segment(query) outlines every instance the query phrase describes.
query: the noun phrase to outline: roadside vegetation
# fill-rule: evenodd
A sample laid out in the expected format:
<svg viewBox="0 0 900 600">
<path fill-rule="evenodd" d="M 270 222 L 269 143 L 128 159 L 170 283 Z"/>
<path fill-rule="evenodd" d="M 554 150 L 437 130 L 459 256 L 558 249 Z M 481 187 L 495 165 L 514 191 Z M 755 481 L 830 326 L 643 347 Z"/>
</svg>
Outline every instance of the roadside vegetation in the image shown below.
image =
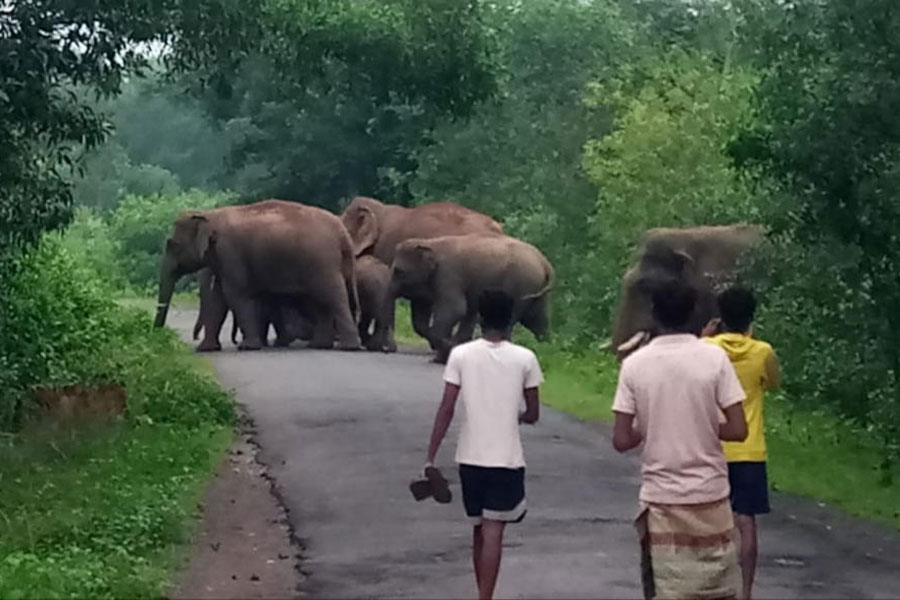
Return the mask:
<svg viewBox="0 0 900 600">
<path fill-rule="evenodd" d="M 275 197 L 315 204 L 337 212 L 356 193 L 405 204 L 452 200 L 492 215 L 512 234 L 540 247 L 557 268 L 553 300 L 554 342 L 538 346 L 547 372 L 546 402 L 585 419 L 608 420 L 618 365 L 601 349 L 609 334 L 622 276 L 639 235 L 649 227 L 754 222 L 768 227 L 767 241 L 740 272 L 762 300 L 756 332 L 775 346 L 784 369 L 785 390 L 768 407 L 772 484 L 900 527 L 892 507 L 900 505 L 900 239 L 897 235 L 900 145 L 898 53 L 900 6 L 892 0 L 766 2 L 759 0 L 549 0 L 348 2 L 177 0 L 156 3 L 102 0 L 87 8 L 37 0 L 0 10 L 0 392 L 0 567 L 0 596 L 157 596 L 164 591 L 172 550 L 199 489 L 230 437 L 232 403 L 171 333 L 151 329 L 145 300 L 154 288 L 161 245 L 177 212 Z M 113 382 L 124 385 L 129 409 L 120 424 L 91 432 L 49 433 L 34 427 L 36 387 Z M 188 277 L 179 286 L 179 302 L 194 302 Z M 161 39 L 172 42 L 158 57 L 145 52 Z"/>
</svg>

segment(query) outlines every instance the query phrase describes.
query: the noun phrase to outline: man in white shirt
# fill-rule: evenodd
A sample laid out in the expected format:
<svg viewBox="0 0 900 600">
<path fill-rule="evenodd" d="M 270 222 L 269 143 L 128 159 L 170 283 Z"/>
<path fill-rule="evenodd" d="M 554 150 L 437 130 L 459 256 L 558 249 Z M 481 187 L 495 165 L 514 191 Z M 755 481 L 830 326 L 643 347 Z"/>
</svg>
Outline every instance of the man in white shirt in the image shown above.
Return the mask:
<svg viewBox="0 0 900 600">
<path fill-rule="evenodd" d="M 518 428 L 519 423 L 535 424 L 539 416 L 539 386 L 544 379 L 535 353 L 508 340 L 512 327 L 513 299 L 500 291 L 486 291 L 478 301 L 483 338 L 456 347 L 451 351 L 444 373 L 445 387 L 442 402 L 436 415 L 428 451 L 426 468 L 432 466 L 439 447 L 453 418 L 457 398 L 461 397 L 465 411 L 456 454 L 466 513 L 473 523 L 473 560 L 480 599 L 492 598 L 500 566 L 503 534 L 506 523 L 521 522 L 526 512 L 524 483 L 525 463 Z M 524 397 L 525 412 L 518 412 Z"/>
</svg>

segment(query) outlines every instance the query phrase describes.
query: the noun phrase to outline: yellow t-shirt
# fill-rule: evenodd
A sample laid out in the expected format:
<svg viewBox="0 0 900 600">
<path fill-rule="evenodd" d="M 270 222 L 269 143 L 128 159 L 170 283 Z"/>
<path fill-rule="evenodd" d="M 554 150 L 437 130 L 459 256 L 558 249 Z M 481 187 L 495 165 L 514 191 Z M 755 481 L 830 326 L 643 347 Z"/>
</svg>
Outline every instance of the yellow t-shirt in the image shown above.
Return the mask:
<svg viewBox="0 0 900 600">
<path fill-rule="evenodd" d="M 726 459 L 730 462 L 766 461 L 766 448 L 763 413 L 764 390 L 777 388 L 779 384 L 779 373 L 773 349 L 768 343 L 754 339 L 744 334 L 724 333 L 707 339 L 707 341 L 721 347 L 729 356 L 746 396 L 743 405 L 748 428 L 748 436 L 744 442 L 722 442 Z"/>
</svg>

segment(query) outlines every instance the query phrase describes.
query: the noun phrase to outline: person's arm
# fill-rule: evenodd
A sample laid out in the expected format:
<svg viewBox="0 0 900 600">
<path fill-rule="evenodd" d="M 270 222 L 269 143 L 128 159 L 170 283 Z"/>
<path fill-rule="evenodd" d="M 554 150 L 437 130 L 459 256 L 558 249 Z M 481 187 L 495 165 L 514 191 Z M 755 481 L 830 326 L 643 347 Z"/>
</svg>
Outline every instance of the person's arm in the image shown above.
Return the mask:
<svg viewBox="0 0 900 600">
<path fill-rule="evenodd" d="M 767 356 L 765 362 L 765 371 L 764 388 L 767 390 L 774 391 L 779 389 L 781 384 L 781 377 L 778 362 L 774 352 L 770 352 Z"/>
<path fill-rule="evenodd" d="M 427 456 L 426 465 L 432 465 L 438 450 L 445 436 L 454 415 L 456 402 L 459 394 L 460 386 L 452 383 L 445 383 L 444 391 L 442 400 L 435 417 Z"/>
<path fill-rule="evenodd" d="M 615 416 L 613 435 L 613 448 L 619 452 L 625 452 L 638 446 L 643 440 L 641 434 L 634 427 L 635 416 L 637 411 L 635 396 L 630 381 L 630 363 L 626 358 L 620 372 L 612 410 Z"/>
<path fill-rule="evenodd" d="M 743 442 L 746 438 L 748 433 L 746 421 L 742 402 L 738 402 L 729 406 L 724 409 L 725 422 L 719 424 L 719 438 L 724 441 Z"/>
<path fill-rule="evenodd" d="M 524 412 L 519 415 L 519 423 L 534 424 L 538 421 L 540 404 L 539 397 L 539 387 L 543 381 L 543 374 L 538 360 L 535 354 L 532 352 L 529 357 L 528 365 L 526 369 L 523 384 L 523 393 L 526 407 Z"/>
<path fill-rule="evenodd" d="M 519 415 L 519 423 L 534 424 L 539 420 L 539 409 L 540 405 L 539 396 L 539 389 L 536 387 L 532 387 L 524 390 L 525 405 L 526 405 L 525 411 Z"/>
<path fill-rule="evenodd" d="M 643 439 L 640 433 L 634 427 L 634 415 L 627 413 L 614 411 L 615 418 L 613 436 L 613 446 L 616 451 L 623 453 L 636 447 L 642 443 Z"/>
<path fill-rule="evenodd" d="M 717 334 L 719 327 L 721 323 L 721 319 L 717 318 L 713 318 L 705 325 L 701 332 L 700 336 L 701 338 L 714 336 Z"/>
</svg>

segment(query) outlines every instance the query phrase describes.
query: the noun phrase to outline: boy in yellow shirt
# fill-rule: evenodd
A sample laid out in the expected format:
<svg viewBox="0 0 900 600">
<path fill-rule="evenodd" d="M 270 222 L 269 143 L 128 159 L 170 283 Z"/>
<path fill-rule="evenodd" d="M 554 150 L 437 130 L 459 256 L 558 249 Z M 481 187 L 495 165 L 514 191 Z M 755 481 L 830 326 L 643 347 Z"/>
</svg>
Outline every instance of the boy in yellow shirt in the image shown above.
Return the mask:
<svg viewBox="0 0 900 600">
<path fill-rule="evenodd" d="M 734 287 L 722 293 L 717 300 L 722 321 L 710 323 L 704 330 L 704 337 L 711 335 L 718 328 L 725 332 L 708 338 L 709 342 L 721 347 L 729 357 L 746 395 L 743 406 L 748 426 L 748 436 L 744 442 L 723 442 L 723 448 L 728 465 L 732 507 L 741 539 L 741 563 L 743 578 L 743 598 L 750 600 L 757 559 L 757 532 L 755 515 L 770 513 L 766 464 L 766 449 L 763 414 L 764 390 L 776 390 L 780 383 L 780 374 L 774 351 L 768 343 L 752 338 L 752 323 L 755 315 L 756 301 L 752 293 L 745 288 Z"/>
</svg>

